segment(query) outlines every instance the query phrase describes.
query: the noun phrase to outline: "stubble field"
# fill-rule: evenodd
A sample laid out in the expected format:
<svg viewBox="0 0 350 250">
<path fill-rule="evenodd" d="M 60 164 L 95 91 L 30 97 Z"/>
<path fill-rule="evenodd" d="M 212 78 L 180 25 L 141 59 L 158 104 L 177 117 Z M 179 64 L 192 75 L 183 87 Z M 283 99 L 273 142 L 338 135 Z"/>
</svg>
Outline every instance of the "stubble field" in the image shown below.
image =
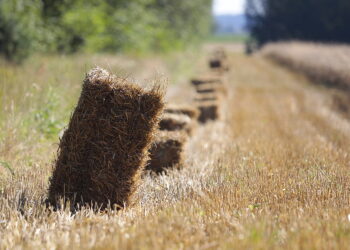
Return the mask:
<svg viewBox="0 0 350 250">
<path fill-rule="evenodd" d="M 193 90 L 188 82 L 191 76 L 206 73 L 208 50 L 195 54 L 190 54 L 154 59 L 134 59 L 110 56 L 47 58 L 38 58 L 17 68 L 1 63 L 0 68 L 1 127 L 0 136 L 0 248 L 115 249 L 218 249 L 346 249 L 350 244 L 350 196 L 349 149 L 350 124 L 346 111 L 333 104 L 336 90 L 329 91 L 326 87 L 313 84 L 307 79 L 278 66 L 260 56 L 247 57 L 240 52 L 227 48 L 230 70 L 226 75 L 228 86 L 227 98 L 223 102 L 223 119 L 199 127 L 186 147 L 186 158 L 183 169 L 171 171 L 166 175 L 145 177 L 136 194 L 137 202 L 132 206 L 120 211 L 95 212 L 89 209 L 83 209 L 74 214 L 66 210 L 48 213 L 45 209 L 44 201 L 47 195 L 48 181 L 58 145 L 59 133 L 67 123 L 79 93 L 84 73 L 95 65 L 103 66 L 116 73 L 132 77 L 141 82 L 156 80 L 162 82 L 169 80 L 166 102 L 191 103 Z"/>
</svg>

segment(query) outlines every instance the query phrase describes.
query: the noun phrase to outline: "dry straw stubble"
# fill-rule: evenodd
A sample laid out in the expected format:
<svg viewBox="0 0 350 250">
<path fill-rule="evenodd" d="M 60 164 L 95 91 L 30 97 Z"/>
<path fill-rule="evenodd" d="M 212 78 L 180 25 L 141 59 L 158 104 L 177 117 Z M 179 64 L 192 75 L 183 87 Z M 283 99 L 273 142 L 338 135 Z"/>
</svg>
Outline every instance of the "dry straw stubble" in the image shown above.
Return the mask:
<svg viewBox="0 0 350 250">
<path fill-rule="evenodd" d="M 79 204 L 96 204 L 104 208 L 109 204 L 113 206 L 122 207 L 130 202 L 131 197 L 135 190 L 140 179 L 140 175 L 148 159 L 147 153 L 152 141 L 153 135 L 158 123 L 160 114 L 163 108 L 163 93 L 156 87 L 147 91 L 136 85 L 128 82 L 121 78 L 111 75 L 103 69 L 97 68 L 90 71 L 87 75 L 83 85 L 81 96 L 72 116 L 69 125 L 60 142 L 58 156 L 50 182 L 49 191 L 49 202 L 53 205 L 58 205 L 57 200 L 62 197 L 70 201 L 72 206 Z"/>
<path fill-rule="evenodd" d="M 280 42 L 268 44 L 262 49 L 261 54 L 266 57 L 271 59 L 276 62 L 293 70 L 301 73 L 305 75 L 315 82 L 331 87 L 336 87 L 348 91 L 350 90 L 350 46 L 344 45 L 301 42 Z"/>
</svg>

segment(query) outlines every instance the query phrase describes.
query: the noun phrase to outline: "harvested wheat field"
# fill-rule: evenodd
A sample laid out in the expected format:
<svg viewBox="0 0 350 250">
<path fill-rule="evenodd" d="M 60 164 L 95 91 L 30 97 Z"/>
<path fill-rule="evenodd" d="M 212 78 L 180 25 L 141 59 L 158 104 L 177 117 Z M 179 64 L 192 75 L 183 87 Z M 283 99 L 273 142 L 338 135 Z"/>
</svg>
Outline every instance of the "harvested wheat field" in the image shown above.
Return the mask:
<svg viewBox="0 0 350 250">
<path fill-rule="evenodd" d="M 330 85 L 339 87 L 344 89 L 349 90 L 350 86 L 350 47 L 345 45 L 299 42 L 281 42 L 279 43 L 275 43 L 269 44 L 263 48 L 262 55 L 296 71 L 304 74 L 319 83 L 330 86 Z"/>
<path fill-rule="evenodd" d="M 345 111 L 334 107 L 334 91 L 312 83 L 304 77 L 279 66 L 260 56 L 246 57 L 243 53 L 227 49 L 226 53 L 230 71 L 224 72 L 227 86 L 227 94 L 219 105 L 223 116 L 219 119 L 199 125 L 184 146 L 184 156 L 181 170 L 174 169 L 159 175 L 145 174 L 135 190 L 135 203 L 120 210 L 83 208 L 71 213 L 68 208 L 55 211 L 46 208 L 47 189 L 58 144 L 59 129 L 51 133 L 45 132 L 47 128 L 45 123 L 30 130 L 23 125 L 31 121 L 26 115 L 43 106 L 40 89 L 44 91 L 45 82 L 52 80 L 54 93 L 47 91 L 53 101 L 48 104 L 50 121 L 60 121 L 56 125 L 60 128 L 67 125 L 80 90 L 79 84 L 86 68 L 75 68 L 71 65 L 56 67 L 53 60 L 41 67 L 35 64 L 23 65 L 23 74 L 18 74 L 18 69 L 2 67 L 0 81 L 4 95 L 2 102 L 5 112 L 1 111 L 0 171 L 0 244 L 2 249 L 188 249 L 345 249 L 350 247 L 350 153 L 350 121 Z M 190 82 L 192 76 L 201 76 L 201 72 L 209 70 L 208 64 L 209 52 L 204 50 L 198 60 L 193 65 L 192 72 L 172 72 L 183 77 L 174 84 L 168 84 L 166 103 L 186 103 L 194 108 L 197 104 L 192 102 L 196 93 Z M 154 75 L 140 70 L 142 65 L 146 71 L 153 72 L 145 62 L 139 65 L 134 76 L 138 79 L 149 79 Z M 10 88 L 11 83 L 19 80 L 29 82 L 25 92 L 21 89 Z M 125 63 L 118 64 L 112 56 L 107 63 L 115 68 L 111 72 L 117 72 Z M 94 62 L 103 65 L 103 60 L 94 57 Z M 126 72 L 135 72 L 135 68 L 124 67 Z M 41 70 L 41 74 L 29 75 L 34 70 Z M 41 110 L 37 119 L 47 114 Z M 37 99 L 38 106 L 29 103 Z M 60 57 L 57 65 L 64 63 Z M 16 104 L 22 109 L 14 109 Z"/>
</svg>

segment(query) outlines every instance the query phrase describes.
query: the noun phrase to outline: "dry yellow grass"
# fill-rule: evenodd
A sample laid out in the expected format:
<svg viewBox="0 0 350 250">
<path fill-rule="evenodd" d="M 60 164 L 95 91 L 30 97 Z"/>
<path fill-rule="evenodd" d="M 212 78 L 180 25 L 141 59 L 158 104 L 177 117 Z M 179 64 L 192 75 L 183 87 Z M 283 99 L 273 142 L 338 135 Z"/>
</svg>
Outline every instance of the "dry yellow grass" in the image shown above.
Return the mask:
<svg viewBox="0 0 350 250">
<path fill-rule="evenodd" d="M 229 77 L 229 96 L 224 106 L 226 117 L 222 120 L 201 126 L 186 147 L 186 168 L 180 171 L 173 171 L 157 178 L 147 175 L 137 192 L 138 201 L 134 206 L 118 212 L 110 211 L 99 213 L 84 209 L 73 215 L 66 210 L 48 214 L 40 203 L 45 196 L 51 156 L 58 145 L 42 150 L 31 149 L 36 153 L 30 166 L 26 159 L 31 156 L 26 141 L 6 150 L 6 159 L 16 159 L 15 176 L 7 178 L 0 195 L 0 248 L 119 249 L 320 249 L 345 249 L 350 247 L 350 192 L 349 151 L 350 122 L 330 107 L 331 97 L 326 90 L 311 84 L 305 79 L 278 67 L 261 58 L 249 58 L 237 53 L 231 53 L 228 60 L 232 67 Z M 47 146 L 47 142 L 38 141 L 30 145 L 40 148 Z"/>
<path fill-rule="evenodd" d="M 264 55 L 279 63 L 304 74 L 314 80 L 322 84 L 329 85 L 334 85 L 346 89 L 350 89 L 350 46 L 342 45 L 330 45 L 314 43 L 292 42 L 281 42 L 279 43 L 275 43 L 269 44 L 263 48 L 262 53 Z"/>
</svg>

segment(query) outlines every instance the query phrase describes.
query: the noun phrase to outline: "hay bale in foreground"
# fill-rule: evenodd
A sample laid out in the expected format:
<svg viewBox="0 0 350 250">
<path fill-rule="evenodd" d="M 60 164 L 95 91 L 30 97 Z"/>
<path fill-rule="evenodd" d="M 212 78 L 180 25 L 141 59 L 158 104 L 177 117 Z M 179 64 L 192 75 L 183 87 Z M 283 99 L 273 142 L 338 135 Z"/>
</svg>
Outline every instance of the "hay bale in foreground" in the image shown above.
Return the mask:
<svg viewBox="0 0 350 250">
<path fill-rule="evenodd" d="M 170 169 L 179 169 L 183 167 L 184 153 L 184 147 L 186 142 L 188 138 L 186 134 L 182 132 L 176 131 L 168 132 L 170 131 L 159 131 L 151 148 L 149 151 L 150 153 L 150 159 L 146 167 L 146 170 L 149 170 L 158 174 Z"/>
<path fill-rule="evenodd" d="M 198 119 L 199 113 L 198 109 L 188 105 L 167 105 L 164 111 L 165 113 L 174 114 L 182 114 L 186 115 L 191 118 L 191 119 L 196 120 Z"/>
<path fill-rule="evenodd" d="M 159 116 L 163 108 L 162 94 L 157 87 L 147 92 L 138 86 L 111 75 L 103 69 L 97 68 L 90 71 L 85 78 L 80 99 L 71 118 L 69 125 L 60 142 L 58 156 L 50 183 L 49 189 L 48 200 L 51 205 L 58 206 L 58 199 L 64 197 L 65 201 L 69 200 L 73 209 L 78 205 L 96 204 L 104 208 L 109 204 L 113 207 L 122 207 L 130 202 L 131 195 L 133 194 L 140 179 L 140 175 L 147 161 L 148 150 L 151 144 L 154 132 L 157 127 Z"/>
<path fill-rule="evenodd" d="M 194 126 L 192 119 L 188 116 L 183 114 L 174 114 L 164 113 L 159 123 L 159 130 L 172 131 L 181 131 L 181 130 L 185 131 L 188 135 L 192 135 L 192 133 Z"/>
<path fill-rule="evenodd" d="M 198 106 L 199 112 L 200 110 L 200 115 L 198 119 L 199 122 L 205 124 L 203 123 L 207 123 L 209 121 L 214 121 L 220 119 L 219 106 L 217 102 L 210 102 L 208 103 L 202 103 L 202 104 Z"/>
</svg>

